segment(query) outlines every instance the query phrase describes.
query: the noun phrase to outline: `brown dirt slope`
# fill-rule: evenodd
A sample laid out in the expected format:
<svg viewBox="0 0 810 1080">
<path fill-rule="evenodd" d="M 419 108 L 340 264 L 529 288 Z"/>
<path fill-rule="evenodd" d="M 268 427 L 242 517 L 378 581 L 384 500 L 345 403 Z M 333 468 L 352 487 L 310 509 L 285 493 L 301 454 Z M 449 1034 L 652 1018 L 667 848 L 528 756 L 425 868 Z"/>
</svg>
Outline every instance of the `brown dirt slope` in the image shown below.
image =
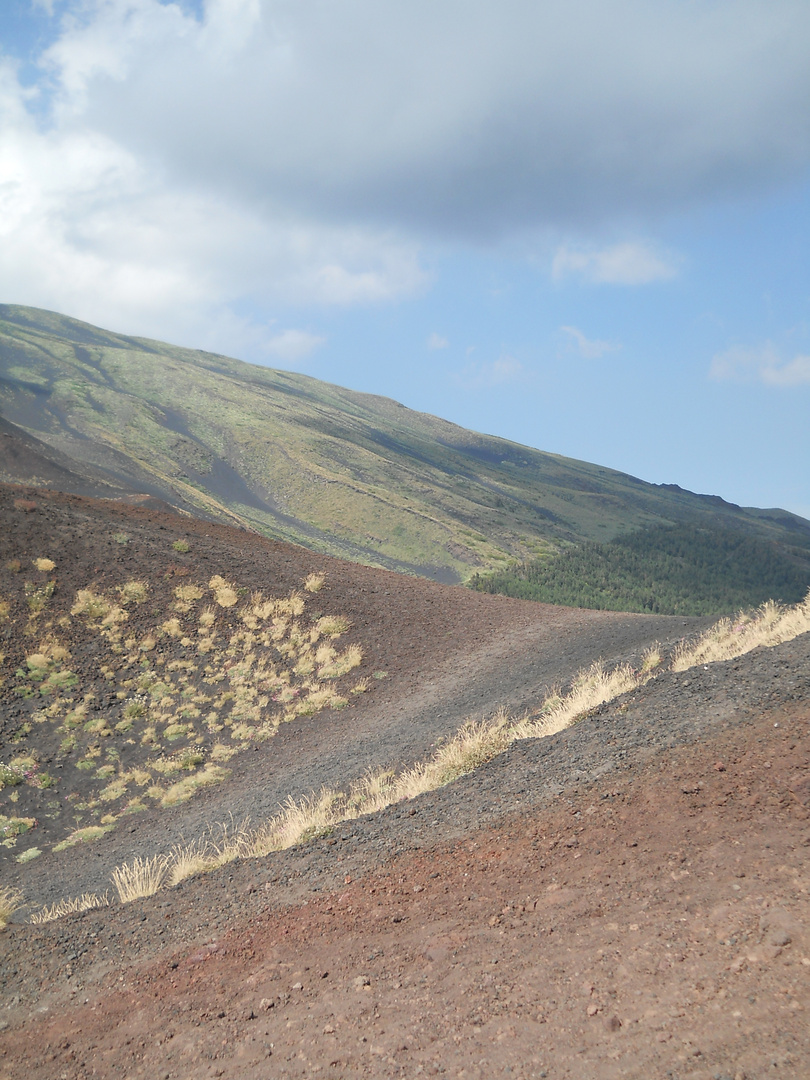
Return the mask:
<svg viewBox="0 0 810 1080">
<path fill-rule="evenodd" d="M 42 745 L 39 767 L 57 780 L 55 788 L 18 787 L 0 792 L 0 814 L 26 814 L 38 823 L 24 839 L 0 851 L 3 881 L 20 887 L 30 900 L 45 903 L 86 890 L 104 891 L 116 864 L 200 837 L 210 824 L 249 816 L 254 822 L 271 815 L 288 796 L 300 797 L 324 784 L 338 788 L 373 767 L 405 765 L 423 757 L 466 719 L 491 715 L 502 705 L 518 713 L 538 705 L 547 689 L 567 682 L 578 670 L 600 656 L 608 660 L 632 657 L 653 640 L 672 641 L 699 625 L 699 621 L 564 609 L 481 594 L 335 560 L 241 530 L 122 503 L 0 485 L 0 593 L 25 614 L 24 578 L 39 587 L 32 560 L 46 556 L 57 564 L 52 572 L 39 576 L 54 583 L 54 592 L 33 626 L 21 634 L 8 623 L 0 627 L 0 652 L 4 652 L 0 760 L 6 761 L 24 745 L 13 741 L 27 725 Z M 44 742 L 47 725 L 36 719 L 53 696 L 20 696 L 14 672 L 25 668 L 25 657 L 52 633 L 72 651 L 71 669 L 79 678 L 79 690 L 93 694 L 85 726 L 117 721 L 129 691 L 100 669 L 97 650 L 82 636 L 70 611 L 78 589 L 110 593 L 125 580 L 144 580 L 150 585 L 148 602 L 132 606 L 126 628 L 136 637 L 167 614 L 178 583 L 207 582 L 212 575 L 225 574 L 249 594 L 257 588 L 272 596 L 286 596 L 315 571 L 326 574 L 324 587 L 311 599 L 319 615 L 345 615 L 352 623 L 340 642 L 362 646 L 363 662 L 350 678 L 366 677 L 368 692 L 347 695 L 348 706 L 283 723 L 269 742 L 252 742 L 227 764 L 233 772 L 228 782 L 201 790 L 192 800 L 166 810 L 150 809 L 119 820 L 112 831 L 93 842 L 54 855 L 48 848 L 77 825 L 100 821 L 104 806 L 80 821 L 78 807 L 86 805 L 92 773 L 78 771 L 56 741 Z M 149 655 L 171 661 L 183 646 L 165 635 Z M 44 854 L 20 866 L 16 854 L 35 843 Z M 173 544 L 185 540 L 189 552 L 177 552 Z M 25 798 L 40 800 L 24 810 Z"/>
<path fill-rule="evenodd" d="M 194 880 L 145 902 L 94 912 L 42 927 L 12 926 L 2 938 L 4 1001 L 0 1075 L 6 1080 L 125 1078 L 411 1077 L 416 1076 L 670 1080 L 755 1080 L 809 1076 L 810 847 L 810 634 L 734 661 L 660 678 L 555 737 L 521 744 L 464 780 L 301 848 Z"/>
</svg>

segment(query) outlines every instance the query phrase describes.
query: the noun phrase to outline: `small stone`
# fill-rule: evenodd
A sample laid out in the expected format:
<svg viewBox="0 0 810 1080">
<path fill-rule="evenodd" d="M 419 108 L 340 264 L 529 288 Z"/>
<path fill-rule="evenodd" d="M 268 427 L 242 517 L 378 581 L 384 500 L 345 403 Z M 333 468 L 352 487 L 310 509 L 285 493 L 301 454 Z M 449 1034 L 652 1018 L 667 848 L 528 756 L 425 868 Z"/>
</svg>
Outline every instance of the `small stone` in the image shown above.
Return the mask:
<svg viewBox="0 0 810 1080">
<path fill-rule="evenodd" d="M 301 982 L 297 982 L 292 985 L 291 989 L 297 991 L 299 991 L 303 989 L 303 985 Z"/>
<path fill-rule="evenodd" d="M 783 929 L 776 929 L 769 932 L 767 936 L 767 943 L 772 946 L 779 947 L 783 947 L 791 943 L 792 938 L 788 931 Z"/>
<path fill-rule="evenodd" d="M 323 1028 L 323 1034 L 333 1034 L 335 1031 L 334 1025 L 328 1024 Z"/>
<path fill-rule="evenodd" d="M 597 1005 L 592 1003 L 592 1004 L 588 1005 L 587 1010 L 587 1015 L 591 1017 L 595 1016 L 598 1013 L 599 1009 Z"/>
<path fill-rule="evenodd" d="M 267 998 L 262 998 L 259 1004 L 259 1008 L 263 1011 L 267 1011 L 275 1007 L 275 1003 L 274 1000 Z"/>
</svg>

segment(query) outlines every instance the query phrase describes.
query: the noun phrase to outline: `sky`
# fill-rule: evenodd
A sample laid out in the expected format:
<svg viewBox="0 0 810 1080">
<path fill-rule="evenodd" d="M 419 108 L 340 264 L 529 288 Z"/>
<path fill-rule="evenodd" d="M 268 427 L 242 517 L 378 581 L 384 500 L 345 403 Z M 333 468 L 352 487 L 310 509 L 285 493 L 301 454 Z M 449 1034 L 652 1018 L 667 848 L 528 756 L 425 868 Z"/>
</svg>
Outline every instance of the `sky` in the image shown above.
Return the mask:
<svg viewBox="0 0 810 1080">
<path fill-rule="evenodd" d="M 0 301 L 48 308 L 114 330 L 222 353 L 389 397 L 476 430 L 749 506 L 782 507 L 810 518 L 810 8 L 806 0 L 238 0 L 2 0 L 0 7 Z"/>
</svg>

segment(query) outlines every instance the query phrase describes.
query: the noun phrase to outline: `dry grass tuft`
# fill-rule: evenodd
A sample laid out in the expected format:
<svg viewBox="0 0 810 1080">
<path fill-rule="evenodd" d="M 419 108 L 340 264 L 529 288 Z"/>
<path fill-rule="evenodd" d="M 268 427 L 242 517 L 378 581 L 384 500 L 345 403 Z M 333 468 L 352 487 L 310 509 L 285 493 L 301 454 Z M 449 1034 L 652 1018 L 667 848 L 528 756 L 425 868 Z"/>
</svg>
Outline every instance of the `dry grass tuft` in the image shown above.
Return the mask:
<svg viewBox="0 0 810 1080">
<path fill-rule="evenodd" d="M 232 584 L 226 581 L 219 575 L 214 575 L 209 582 L 209 588 L 213 591 L 215 600 L 218 606 L 225 608 L 233 607 L 238 602 L 238 595 L 236 590 Z"/>
<path fill-rule="evenodd" d="M 676 652 L 672 665 L 672 671 L 684 671 L 694 666 L 734 659 L 749 652 L 758 647 L 771 647 L 810 631 L 810 590 L 802 603 L 786 608 L 770 600 L 752 613 L 741 612 L 734 618 L 722 619 L 708 630 L 695 642 L 684 642 Z"/>
<path fill-rule="evenodd" d="M 324 584 L 326 575 L 323 573 L 310 573 L 305 580 L 303 586 L 306 592 L 315 593 L 320 591 Z"/>
<path fill-rule="evenodd" d="M 255 832 L 250 827 L 249 820 L 236 825 L 233 821 L 210 829 L 208 835 L 188 845 L 177 845 L 170 851 L 167 884 L 172 887 L 190 877 L 213 870 L 241 858 L 250 856 L 253 849 Z"/>
<path fill-rule="evenodd" d="M 121 903 L 126 903 L 153 895 L 160 889 L 167 879 L 170 861 L 168 856 L 161 854 L 146 859 L 136 858 L 133 862 L 116 867 L 111 878 Z"/>
<path fill-rule="evenodd" d="M 15 888 L 7 886 L 0 886 L 0 930 L 6 926 L 13 915 L 25 902 L 23 895 Z"/>
<path fill-rule="evenodd" d="M 350 628 L 351 624 L 345 617 L 339 616 L 322 616 L 315 625 L 320 635 L 332 638 L 340 636 Z"/>
<path fill-rule="evenodd" d="M 600 661 L 576 676 L 568 693 L 563 696 L 555 694 L 546 699 L 538 715 L 520 722 L 513 729 L 514 739 L 537 738 L 558 733 L 595 708 L 631 690 L 635 689 L 652 677 L 650 673 L 637 672 L 628 665 L 621 665 L 608 671 Z"/>
<path fill-rule="evenodd" d="M 54 570 L 56 566 L 55 562 L 49 558 L 43 557 L 33 559 L 33 564 L 36 568 L 38 570 L 42 572 L 50 572 Z"/>
<path fill-rule="evenodd" d="M 117 588 L 122 603 L 134 602 L 138 604 L 142 603 L 146 599 L 148 592 L 148 583 L 136 580 L 130 580 Z"/>
<path fill-rule="evenodd" d="M 106 892 L 102 895 L 86 893 L 79 897 L 72 899 L 58 901 L 49 907 L 45 907 L 30 916 L 29 922 L 33 924 L 43 924 L 63 917 L 67 915 L 109 906 L 109 898 Z"/>
</svg>

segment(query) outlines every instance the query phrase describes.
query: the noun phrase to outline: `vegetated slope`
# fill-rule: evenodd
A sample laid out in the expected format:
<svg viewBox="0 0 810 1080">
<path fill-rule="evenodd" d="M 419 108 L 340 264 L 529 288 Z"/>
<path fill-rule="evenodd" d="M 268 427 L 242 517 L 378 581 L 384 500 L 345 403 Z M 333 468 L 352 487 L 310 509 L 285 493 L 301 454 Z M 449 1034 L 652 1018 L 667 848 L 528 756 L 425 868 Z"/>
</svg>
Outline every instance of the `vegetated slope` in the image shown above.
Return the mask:
<svg viewBox="0 0 810 1080">
<path fill-rule="evenodd" d="M 676 642 L 703 621 L 573 610 L 491 596 L 330 558 L 240 529 L 120 502 L 0 485 L 0 864 L 4 881 L 17 884 L 30 900 L 46 904 L 86 889 L 103 893 L 117 864 L 205 835 L 208 827 L 232 819 L 267 820 L 290 796 L 298 800 L 325 785 L 339 792 L 372 769 L 409 767 L 469 719 L 489 718 L 502 707 L 519 716 L 600 656 L 606 661 L 633 658 L 654 642 Z"/>
<path fill-rule="evenodd" d="M 476 590 L 557 604 L 605 610 L 647 612 L 676 615 L 703 615 L 726 614 L 776 598 L 790 604 L 800 601 L 810 584 L 810 549 L 781 545 L 727 529 L 681 525 L 646 528 L 606 543 L 588 542 L 545 559 L 536 559 L 489 575 L 477 574 L 470 583 Z"/>
<path fill-rule="evenodd" d="M 450 581 L 466 580 L 472 573 L 554 550 L 558 542 L 609 538 L 634 528 L 668 522 L 723 523 L 760 537 L 810 542 L 810 524 L 787 512 L 742 509 L 713 496 L 698 496 L 672 485 L 655 486 L 621 473 L 475 433 L 380 397 L 353 392 L 305 376 L 246 364 L 229 358 L 111 333 L 51 312 L 0 305 L 0 411 L 11 421 L 73 460 L 106 472 L 112 483 L 132 487 L 194 513 L 245 524 L 266 534 L 354 560 Z"/>
</svg>

